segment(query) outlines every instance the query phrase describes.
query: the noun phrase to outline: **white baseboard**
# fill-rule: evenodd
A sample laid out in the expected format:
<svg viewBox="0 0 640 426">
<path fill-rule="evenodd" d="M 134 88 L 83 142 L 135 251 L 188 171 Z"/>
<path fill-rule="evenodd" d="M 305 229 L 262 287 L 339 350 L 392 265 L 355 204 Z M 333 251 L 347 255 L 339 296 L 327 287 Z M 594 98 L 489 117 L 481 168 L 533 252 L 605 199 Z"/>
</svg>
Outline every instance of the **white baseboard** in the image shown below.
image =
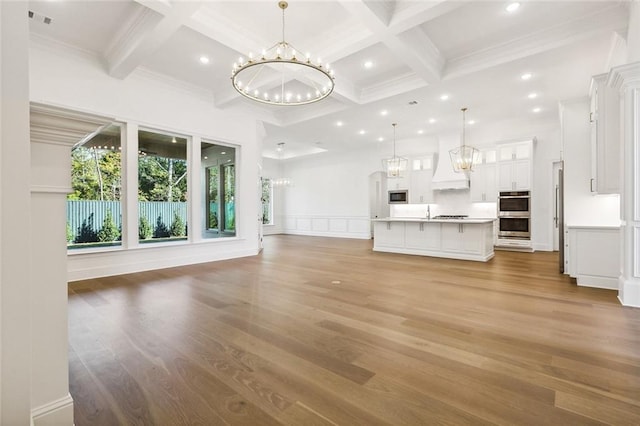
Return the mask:
<svg viewBox="0 0 640 426">
<path fill-rule="evenodd" d="M 605 289 L 614 290 L 618 290 L 618 279 L 614 277 L 588 276 L 590 275 L 576 275 L 576 281 L 578 286 L 598 288 Z"/>
<path fill-rule="evenodd" d="M 70 394 L 67 394 L 66 396 L 35 408 L 31 409 L 31 424 L 34 426 L 63 426 L 61 425 L 71 426 L 74 424 L 73 411 L 73 400 Z"/>
</svg>

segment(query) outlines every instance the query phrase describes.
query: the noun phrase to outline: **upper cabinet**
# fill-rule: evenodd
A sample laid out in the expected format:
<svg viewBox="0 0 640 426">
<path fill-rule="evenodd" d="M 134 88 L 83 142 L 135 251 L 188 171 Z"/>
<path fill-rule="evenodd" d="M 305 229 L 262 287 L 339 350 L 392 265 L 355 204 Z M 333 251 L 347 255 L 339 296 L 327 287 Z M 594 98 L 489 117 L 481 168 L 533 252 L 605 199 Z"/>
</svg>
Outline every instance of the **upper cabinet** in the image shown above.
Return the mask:
<svg viewBox="0 0 640 426">
<path fill-rule="evenodd" d="M 531 185 L 532 141 L 531 140 L 521 142 L 498 145 L 498 164 L 497 168 L 498 180 L 498 191 L 516 191 L 531 190 Z"/>
<path fill-rule="evenodd" d="M 424 156 L 412 158 L 409 165 L 411 170 L 410 174 L 409 193 L 409 202 L 413 204 L 427 204 L 433 202 L 432 178 L 434 172 L 433 167 L 434 159 L 432 154 Z"/>
<path fill-rule="evenodd" d="M 602 194 L 616 194 L 620 192 L 620 176 L 621 152 L 619 112 L 619 96 L 615 89 L 611 88 L 606 85 L 607 74 L 602 74 L 593 77 L 590 91 L 591 105 L 590 109 L 591 137 L 591 179 L 590 184 L 591 192 Z"/>
<path fill-rule="evenodd" d="M 474 169 L 470 176 L 470 194 L 472 202 L 497 202 L 497 185 L 496 178 L 497 172 L 496 167 L 497 153 L 497 149 L 487 149 L 480 152 L 474 163 Z"/>
</svg>

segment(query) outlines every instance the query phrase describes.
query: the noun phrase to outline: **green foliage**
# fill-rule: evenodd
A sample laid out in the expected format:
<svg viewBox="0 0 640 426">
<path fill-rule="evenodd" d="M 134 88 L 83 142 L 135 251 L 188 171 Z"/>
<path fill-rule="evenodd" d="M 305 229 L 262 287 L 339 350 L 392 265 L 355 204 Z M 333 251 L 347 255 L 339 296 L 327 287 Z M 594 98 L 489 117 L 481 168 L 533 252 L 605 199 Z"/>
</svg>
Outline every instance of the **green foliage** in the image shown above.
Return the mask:
<svg viewBox="0 0 640 426">
<path fill-rule="evenodd" d="M 107 210 L 105 218 L 103 222 L 102 228 L 98 231 L 97 236 L 98 241 L 103 242 L 110 242 L 118 240 L 120 236 L 120 232 L 118 228 L 117 228 L 113 219 L 111 211 Z"/>
<path fill-rule="evenodd" d="M 153 234 L 153 228 L 148 220 L 145 216 L 141 216 L 139 220 L 139 239 L 140 239 L 144 240 L 152 238 Z"/>
<path fill-rule="evenodd" d="M 139 157 L 138 163 L 139 185 L 138 197 L 140 201 L 186 201 L 187 188 L 186 175 L 187 170 L 186 161 L 179 159 L 151 156 Z"/>
<path fill-rule="evenodd" d="M 82 225 L 78 228 L 76 236 L 75 243 L 89 243 L 98 241 L 97 233 L 94 229 L 94 213 L 91 213 L 87 219 L 83 220 Z"/>
<path fill-rule="evenodd" d="M 72 151 L 72 183 L 73 193 L 69 194 L 68 199 L 73 200 L 95 200 L 116 201 L 120 199 L 121 185 L 121 153 L 117 151 L 102 150 L 93 148 L 89 148 L 81 146 L 76 148 Z"/>
<path fill-rule="evenodd" d="M 66 239 L 67 243 L 69 243 L 73 242 L 74 236 L 73 230 L 70 223 L 68 222 L 67 221 L 66 228 Z"/>
<path fill-rule="evenodd" d="M 210 211 L 209 220 L 209 229 L 216 229 L 218 226 L 218 220 L 217 213 L 214 211 Z"/>
<path fill-rule="evenodd" d="M 182 237 L 186 236 L 186 226 L 184 221 L 178 211 L 176 210 L 174 214 L 173 222 L 170 229 L 170 235 L 173 237 Z"/>
<path fill-rule="evenodd" d="M 153 235 L 154 238 L 166 238 L 170 236 L 170 231 L 166 225 L 162 220 L 162 216 L 158 216 L 157 221 L 156 219 L 156 224 Z"/>
</svg>

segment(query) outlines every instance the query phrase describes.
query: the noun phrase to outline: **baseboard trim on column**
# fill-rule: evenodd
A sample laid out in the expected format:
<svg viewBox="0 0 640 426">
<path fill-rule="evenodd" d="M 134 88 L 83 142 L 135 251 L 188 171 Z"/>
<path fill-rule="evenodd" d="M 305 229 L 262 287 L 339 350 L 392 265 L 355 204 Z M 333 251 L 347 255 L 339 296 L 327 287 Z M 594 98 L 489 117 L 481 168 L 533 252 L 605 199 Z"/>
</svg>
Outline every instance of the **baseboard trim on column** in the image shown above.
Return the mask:
<svg viewBox="0 0 640 426">
<path fill-rule="evenodd" d="M 31 409 L 31 424 L 35 426 L 56 425 L 67 425 L 71 426 L 74 424 L 73 417 L 73 400 L 70 394 L 67 394 L 66 396 L 35 408 Z"/>
<path fill-rule="evenodd" d="M 621 277 L 619 279 L 619 289 L 618 298 L 622 305 L 631 307 L 640 308 L 640 280 L 635 279 L 625 280 Z"/>
</svg>

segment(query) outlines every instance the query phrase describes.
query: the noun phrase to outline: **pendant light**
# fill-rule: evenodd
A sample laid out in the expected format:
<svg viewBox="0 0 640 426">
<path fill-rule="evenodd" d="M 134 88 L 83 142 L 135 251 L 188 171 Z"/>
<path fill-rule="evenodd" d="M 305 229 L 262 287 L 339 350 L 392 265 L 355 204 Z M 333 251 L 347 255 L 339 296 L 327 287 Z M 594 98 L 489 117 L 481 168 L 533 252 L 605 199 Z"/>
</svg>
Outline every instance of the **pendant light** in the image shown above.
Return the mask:
<svg viewBox="0 0 640 426">
<path fill-rule="evenodd" d="M 276 150 L 278 154 L 278 159 L 279 177 L 271 180 L 272 186 L 277 187 L 288 187 L 293 185 L 292 181 L 289 177 L 284 177 L 282 172 L 284 156 L 284 142 L 279 142 L 277 146 Z"/>
<path fill-rule="evenodd" d="M 462 128 L 461 143 L 460 147 L 450 150 L 449 153 L 451 162 L 454 172 L 459 173 L 468 173 L 473 171 L 473 167 L 474 161 L 480 153 L 476 148 L 465 145 L 465 114 L 467 110 L 466 107 L 461 109 L 462 113 Z"/>
<path fill-rule="evenodd" d="M 388 178 L 398 178 L 402 177 L 407 169 L 408 159 L 402 157 L 396 156 L 395 144 L 396 142 L 396 129 L 397 123 L 392 123 L 393 129 L 393 157 L 391 158 L 382 160 L 383 167 L 386 171 Z"/>
<path fill-rule="evenodd" d="M 269 48 L 262 50 L 262 54 L 255 56 L 250 52 L 247 58 L 240 57 L 238 62 L 234 63 L 231 80 L 234 88 L 243 96 L 251 100 L 265 104 L 280 106 L 296 106 L 310 104 L 326 98 L 333 92 L 335 84 L 334 79 L 334 72 L 328 63 L 323 63 L 320 58 L 312 58 L 310 53 L 303 54 L 285 40 L 285 10 L 288 6 L 287 1 L 279 1 L 278 6 L 282 11 L 282 39 Z"/>
</svg>

